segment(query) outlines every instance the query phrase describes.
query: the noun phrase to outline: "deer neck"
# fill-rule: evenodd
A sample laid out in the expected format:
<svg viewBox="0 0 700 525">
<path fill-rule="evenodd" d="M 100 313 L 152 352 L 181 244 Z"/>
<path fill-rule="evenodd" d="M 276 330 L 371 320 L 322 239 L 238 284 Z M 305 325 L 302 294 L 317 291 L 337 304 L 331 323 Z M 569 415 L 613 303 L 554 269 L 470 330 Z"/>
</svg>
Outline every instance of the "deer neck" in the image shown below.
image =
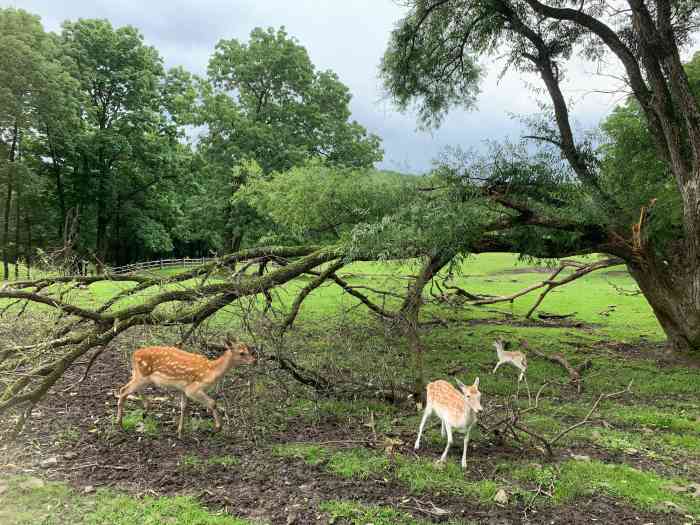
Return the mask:
<svg viewBox="0 0 700 525">
<path fill-rule="evenodd" d="M 464 409 L 464 417 L 465 425 L 469 425 L 469 424 L 477 419 L 477 414 L 465 400 L 464 404 L 465 408 Z"/>
<path fill-rule="evenodd" d="M 496 348 L 498 359 L 502 361 L 504 357 L 504 350 L 499 347 Z"/>
<path fill-rule="evenodd" d="M 233 357 L 230 352 L 226 352 L 218 358 L 213 361 L 211 367 L 212 370 L 217 379 L 221 377 L 227 373 L 233 366 Z"/>
</svg>

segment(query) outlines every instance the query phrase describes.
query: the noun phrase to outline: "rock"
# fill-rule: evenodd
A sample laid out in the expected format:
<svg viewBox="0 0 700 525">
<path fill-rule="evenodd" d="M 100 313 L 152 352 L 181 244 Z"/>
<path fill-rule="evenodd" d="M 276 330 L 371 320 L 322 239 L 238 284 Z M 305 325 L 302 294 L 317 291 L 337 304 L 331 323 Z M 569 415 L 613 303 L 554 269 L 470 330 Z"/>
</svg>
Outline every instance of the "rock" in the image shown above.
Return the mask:
<svg viewBox="0 0 700 525">
<path fill-rule="evenodd" d="M 90 485 L 86 485 L 88 486 L 83 487 L 83 491 L 85 494 L 89 494 L 94 492 L 95 490 L 94 486 Z"/>
<path fill-rule="evenodd" d="M 508 503 L 508 496 L 505 490 L 503 489 L 499 489 L 494 497 L 494 501 L 497 503 L 504 505 Z"/>
<path fill-rule="evenodd" d="M 688 490 L 690 494 L 691 495 L 695 497 L 700 497 L 700 483 L 691 482 L 693 483 L 689 483 Z"/>
<path fill-rule="evenodd" d="M 43 468 L 48 468 L 54 466 L 58 464 L 58 458 L 54 456 L 52 456 L 40 462 L 40 466 Z"/>
<path fill-rule="evenodd" d="M 66 452 L 63 456 L 64 459 L 68 460 L 72 460 L 77 458 L 78 456 L 78 454 L 74 452 Z"/>
<path fill-rule="evenodd" d="M 287 516 L 287 520 L 286 521 L 287 525 L 292 525 L 296 523 L 297 523 L 298 518 L 297 514 L 293 513 L 292 513 Z"/>
<path fill-rule="evenodd" d="M 19 488 L 28 490 L 42 488 L 45 486 L 45 482 L 38 478 L 30 477 L 18 484 Z"/>
<path fill-rule="evenodd" d="M 664 501 L 655 506 L 655 510 L 659 510 L 663 512 L 669 510 L 673 510 L 677 512 L 685 514 L 687 511 L 685 508 L 671 501 Z"/>
<path fill-rule="evenodd" d="M 583 455 L 573 454 L 571 455 L 572 459 L 579 461 L 590 461 L 591 459 L 592 458 L 588 455 Z"/>
<path fill-rule="evenodd" d="M 0 495 L 1 495 L 8 490 L 9 487 L 5 484 L 0 484 Z"/>
</svg>

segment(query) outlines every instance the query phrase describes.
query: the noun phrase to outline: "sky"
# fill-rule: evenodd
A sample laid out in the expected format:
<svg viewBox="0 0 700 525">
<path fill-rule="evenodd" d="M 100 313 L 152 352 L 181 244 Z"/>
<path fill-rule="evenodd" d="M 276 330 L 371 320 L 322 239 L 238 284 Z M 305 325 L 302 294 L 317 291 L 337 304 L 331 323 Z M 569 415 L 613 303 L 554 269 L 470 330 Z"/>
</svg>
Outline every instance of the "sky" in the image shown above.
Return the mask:
<svg viewBox="0 0 700 525">
<path fill-rule="evenodd" d="M 532 87 L 543 87 L 538 78 L 511 72 L 499 79 L 501 64 L 485 64 L 488 73 L 483 81 L 476 108 L 470 111 L 454 109 L 438 130 L 420 131 L 414 112 L 399 113 L 387 98 L 378 76 L 378 67 L 392 29 L 405 12 L 405 7 L 393 0 L 19 0 L 0 0 L 0 6 L 21 8 L 40 16 L 46 30 L 59 32 L 62 21 L 80 18 L 106 18 L 115 26 L 132 25 L 140 30 L 148 44 L 157 48 L 168 67 L 181 66 L 196 74 L 204 74 L 210 56 L 218 40 L 234 38 L 245 41 L 254 27 L 282 27 L 305 46 L 316 68 L 334 70 L 354 95 L 351 104 L 352 118 L 382 138 L 385 153 L 381 168 L 420 174 L 429 170 L 434 159 L 447 147 L 484 149 L 486 140 L 516 139 L 525 132 L 515 115 L 524 116 L 538 112 L 537 99 Z M 572 104 L 572 117 L 580 130 L 595 126 L 624 97 L 619 93 L 607 94 L 600 91 L 617 91 L 618 83 L 607 76 L 596 75 L 594 64 L 572 61 L 567 70 L 565 93 Z"/>
</svg>

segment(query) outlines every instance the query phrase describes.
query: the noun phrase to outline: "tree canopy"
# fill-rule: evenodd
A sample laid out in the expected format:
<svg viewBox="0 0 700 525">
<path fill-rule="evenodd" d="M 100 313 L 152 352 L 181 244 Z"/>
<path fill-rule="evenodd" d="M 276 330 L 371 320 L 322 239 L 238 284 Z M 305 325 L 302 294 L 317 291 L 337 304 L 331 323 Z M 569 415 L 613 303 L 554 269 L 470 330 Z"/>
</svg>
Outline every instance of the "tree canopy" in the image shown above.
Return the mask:
<svg viewBox="0 0 700 525">
<path fill-rule="evenodd" d="M 507 68 L 539 74 L 550 103 L 544 119 L 535 120 L 530 138 L 544 149 L 553 149 L 566 160 L 570 176 L 535 186 L 510 185 L 497 161 L 490 177 L 469 180 L 495 203 L 518 215 L 515 221 L 506 221 L 499 238 L 510 250 L 527 253 L 551 246 L 551 255 L 602 252 L 622 258 L 649 301 L 674 347 L 700 349 L 700 137 L 700 109 L 681 58 L 681 50 L 689 41 L 698 21 L 698 4 L 693 2 L 630 0 L 622 11 L 614 1 L 575 5 L 565 0 L 544 3 L 537 0 L 415 0 L 408 2 L 409 12 L 393 32 L 380 69 L 387 89 L 400 107 L 418 103 L 421 121 L 434 126 L 455 105 L 471 106 L 478 91 L 479 69 L 476 61 L 484 57 L 505 57 Z M 604 69 L 613 57 L 632 92 L 639 114 L 643 116 L 655 157 L 648 169 L 630 176 L 630 165 L 616 166 L 615 151 L 622 143 L 608 148 L 605 162 L 591 136 L 576 136 L 571 123 L 570 107 L 562 87 L 568 61 L 575 55 L 595 62 Z M 673 208 L 679 202 L 677 228 L 667 228 L 662 240 L 650 226 L 650 217 Z M 587 213 L 562 220 L 560 212 L 571 204 L 557 195 L 562 191 L 577 191 Z M 624 142 L 625 114 L 635 110 L 628 106 L 607 123 L 609 135 Z M 563 252 L 559 250 L 563 232 L 577 237 Z"/>
</svg>

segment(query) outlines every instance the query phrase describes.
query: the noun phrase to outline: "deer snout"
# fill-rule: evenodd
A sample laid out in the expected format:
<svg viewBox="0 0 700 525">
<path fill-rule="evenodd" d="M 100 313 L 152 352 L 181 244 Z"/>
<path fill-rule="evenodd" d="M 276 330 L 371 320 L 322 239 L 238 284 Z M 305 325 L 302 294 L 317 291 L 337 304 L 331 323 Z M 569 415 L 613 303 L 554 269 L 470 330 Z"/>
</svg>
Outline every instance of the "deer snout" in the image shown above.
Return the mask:
<svg viewBox="0 0 700 525">
<path fill-rule="evenodd" d="M 469 405 L 470 407 L 474 412 L 478 414 L 479 412 L 483 411 L 483 408 L 479 400 L 470 400 Z"/>
</svg>

